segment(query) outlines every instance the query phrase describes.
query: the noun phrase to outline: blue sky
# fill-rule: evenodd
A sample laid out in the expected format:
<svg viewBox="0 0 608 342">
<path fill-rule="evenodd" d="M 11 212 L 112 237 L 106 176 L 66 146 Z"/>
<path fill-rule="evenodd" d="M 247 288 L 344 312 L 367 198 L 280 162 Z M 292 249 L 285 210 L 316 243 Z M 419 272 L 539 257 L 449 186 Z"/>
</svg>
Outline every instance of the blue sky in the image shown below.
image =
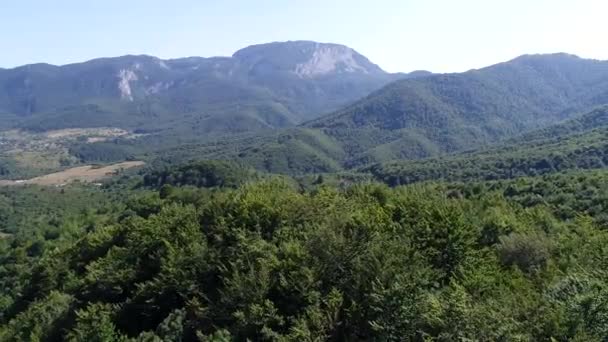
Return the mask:
<svg viewBox="0 0 608 342">
<path fill-rule="evenodd" d="M 6 0 L 0 7 L 0 67 L 8 67 L 37 62 L 60 64 L 82 61 L 97 57 L 130 54 L 147 54 L 165 58 L 189 56 L 209 56 L 230 55 L 243 46 L 265 42 L 303 39 L 345 44 L 357 50 L 385 69 L 392 72 L 425 69 L 437 72 L 457 72 L 501 62 L 526 53 L 570 52 L 587 58 L 608 59 L 608 25 L 604 22 L 608 7 L 605 0 L 350 0 L 175 0 L 169 1 L 147 0 Z"/>
</svg>

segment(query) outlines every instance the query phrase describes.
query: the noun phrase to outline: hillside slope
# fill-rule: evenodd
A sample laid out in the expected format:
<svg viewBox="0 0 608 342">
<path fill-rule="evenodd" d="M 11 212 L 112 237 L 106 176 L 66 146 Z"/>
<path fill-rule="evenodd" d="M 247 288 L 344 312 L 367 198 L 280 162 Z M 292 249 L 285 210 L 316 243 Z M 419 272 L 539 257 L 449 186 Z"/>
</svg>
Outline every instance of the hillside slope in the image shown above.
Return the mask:
<svg viewBox="0 0 608 342">
<path fill-rule="evenodd" d="M 425 157 L 444 152 L 451 152 L 496 142 L 530 130 L 545 127 L 558 121 L 570 118 L 577 113 L 593 106 L 608 103 L 608 62 L 582 59 L 572 55 L 555 54 L 551 55 L 529 55 L 520 57 L 508 62 L 459 74 L 434 75 L 429 77 L 397 81 L 344 109 L 305 124 L 306 127 L 319 129 L 334 137 L 348 136 L 355 140 L 360 136 L 368 136 L 370 131 L 382 131 L 378 135 L 382 137 L 371 150 L 353 156 L 354 160 L 350 164 L 356 165 L 393 158 Z"/>
<path fill-rule="evenodd" d="M 484 146 L 464 152 L 447 154 L 439 148 L 435 142 L 419 133 L 403 134 L 404 130 L 391 131 L 374 128 L 342 132 L 301 127 L 259 134 L 223 139 L 209 143 L 185 145 L 161 150 L 157 162 L 164 164 L 185 162 L 194 159 L 215 159 L 238 160 L 257 169 L 274 173 L 299 174 L 340 171 L 346 169 L 362 169 L 391 184 L 402 184 L 433 179 L 463 180 L 508 178 L 575 168 L 597 168 L 608 164 L 608 159 L 603 160 L 604 149 L 608 149 L 605 141 L 608 136 L 608 104 L 560 123 L 526 133 L 490 146 Z"/>
<path fill-rule="evenodd" d="M 507 179 L 553 173 L 562 171 L 582 169 L 600 169 L 608 166 L 608 106 L 603 106 L 566 122 L 524 135 L 506 144 L 483 150 L 415 161 L 397 161 L 376 164 L 360 170 L 371 173 L 378 179 L 392 185 L 398 185 L 431 180 L 454 181 L 469 181 Z"/>
</svg>

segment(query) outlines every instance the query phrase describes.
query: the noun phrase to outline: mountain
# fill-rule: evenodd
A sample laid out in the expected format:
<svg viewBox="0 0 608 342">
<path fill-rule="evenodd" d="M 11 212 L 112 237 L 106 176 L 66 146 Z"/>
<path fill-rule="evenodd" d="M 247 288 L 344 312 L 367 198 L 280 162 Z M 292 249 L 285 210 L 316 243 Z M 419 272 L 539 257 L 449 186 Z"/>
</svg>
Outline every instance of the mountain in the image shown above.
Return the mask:
<svg viewBox="0 0 608 342">
<path fill-rule="evenodd" d="M 569 54 L 527 55 L 482 69 L 452 74 L 429 74 L 425 72 L 390 75 L 349 48 L 339 45 L 308 42 L 288 42 L 252 46 L 236 52 L 233 57 L 191 58 L 164 61 L 153 57 L 137 56 L 96 60 L 82 64 L 60 67 L 37 65 L 1 71 L 0 75 L 15 74 L 29 70 L 29 78 L 20 81 L 27 91 L 17 92 L 18 87 L 11 87 L 11 101 L 1 98 L 4 113 L 18 113 L 17 125 L 34 129 L 91 125 L 124 127 L 144 134 L 136 139 L 121 138 L 95 143 L 78 141 L 70 146 L 70 154 L 83 163 L 115 161 L 126 157 L 143 158 L 160 164 L 183 162 L 194 159 L 238 160 L 259 170 L 293 174 L 340 171 L 396 160 L 420 159 L 487 147 L 572 118 L 599 105 L 608 104 L 608 62 L 584 59 Z M 379 85 L 395 78 L 401 78 L 338 110 L 294 127 L 294 123 L 302 121 L 355 95 L 371 91 L 371 84 Z M 568 123 L 563 132 L 534 132 L 538 139 L 571 133 L 579 127 L 594 126 L 596 118 L 590 117 Z M 79 101 L 83 104 L 64 107 L 60 110 L 41 110 L 51 103 L 64 104 Z M 29 100 L 28 94 L 37 94 L 39 88 L 44 95 L 34 96 L 32 101 L 14 101 L 18 98 Z M 22 112 L 8 110 L 7 104 L 21 105 Z M 43 83 L 58 77 L 69 81 L 54 83 Z"/>
<path fill-rule="evenodd" d="M 300 173 L 311 172 L 330 172 L 399 159 L 420 159 L 490 146 L 534 130 L 541 129 L 571 118 L 598 105 L 608 104 L 608 62 L 584 59 L 566 54 L 522 56 L 510 61 L 485 68 L 456 74 L 431 75 L 426 77 L 396 81 L 343 109 L 303 124 L 297 128 L 249 137 L 246 144 L 241 140 L 229 141 L 193 147 L 191 157 L 239 158 L 259 168 L 274 172 Z M 581 120 L 569 122 L 566 126 L 553 128 L 554 132 L 537 132 L 533 135 L 558 135 L 572 131 L 579 127 L 593 127 L 601 119 L 590 114 Z"/>
<path fill-rule="evenodd" d="M 409 76 L 405 74 L 389 74 L 352 49 L 342 45 L 317 43 L 308 41 L 296 41 L 251 46 L 238 51 L 231 57 L 200 58 L 196 57 L 168 60 L 147 56 L 128 56 L 98 59 L 82 63 L 59 66 L 44 64 L 29 65 L 12 69 L 0 69 L 0 116 L 3 128 L 22 127 L 33 130 L 44 130 L 69 127 L 111 126 L 146 131 L 168 129 L 191 134 L 237 132 L 268 128 L 291 126 L 333 110 L 368 94 L 393 80 Z M 410 77 L 426 76 L 418 71 Z"/>
<path fill-rule="evenodd" d="M 526 55 L 507 62 L 482 69 L 456 74 L 447 74 L 397 81 L 343 109 L 305 124 L 307 128 L 319 129 L 333 137 L 341 137 L 374 136 L 381 138 L 373 149 L 362 151 L 353 157 L 352 164 L 361 164 L 385 158 L 412 158 L 423 157 L 486 145 L 531 130 L 544 127 L 574 115 L 593 106 L 608 103 L 608 62 L 582 59 L 572 55 L 554 54 L 550 55 Z"/>
</svg>

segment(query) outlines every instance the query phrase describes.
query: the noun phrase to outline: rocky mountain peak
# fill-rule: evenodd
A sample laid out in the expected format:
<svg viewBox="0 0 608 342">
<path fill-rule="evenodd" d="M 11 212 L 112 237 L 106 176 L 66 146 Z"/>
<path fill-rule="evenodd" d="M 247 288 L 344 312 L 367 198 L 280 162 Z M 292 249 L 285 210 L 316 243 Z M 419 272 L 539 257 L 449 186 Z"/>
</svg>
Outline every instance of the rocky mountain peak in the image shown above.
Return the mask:
<svg viewBox="0 0 608 342">
<path fill-rule="evenodd" d="M 306 41 L 289 41 L 249 46 L 236 52 L 232 57 L 252 69 L 258 70 L 262 68 L 267 70 L 291 72 L 301 78 L 312 78 L 336 74 L 350 73 L 369 74 L 385 74 L 383 70 L 353 49 L 344 45 Z"/>
<path fill-rule="evenodd" d="M 361 65 L 355 58 L 356 52 L 348 47 L 336 45 L 327 45 L 317 44 L 309 60 L 304 63 L 297 64 L 295 68 L 295 73 L 301 77 L 313 77 L 328 74 L 334 72 L 360 72 L 366 74 L 371 73 L 365 66 Z"/>
</svg>

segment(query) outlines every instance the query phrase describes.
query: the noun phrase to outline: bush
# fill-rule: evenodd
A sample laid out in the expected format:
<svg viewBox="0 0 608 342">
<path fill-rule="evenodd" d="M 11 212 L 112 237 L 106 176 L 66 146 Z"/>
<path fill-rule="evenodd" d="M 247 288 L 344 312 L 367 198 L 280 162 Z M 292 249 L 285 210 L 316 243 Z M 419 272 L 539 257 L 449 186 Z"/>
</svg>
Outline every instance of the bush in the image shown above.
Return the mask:
<svg viewBox="0 0 608 342">
<path fill-rule="evenodd" d="M 529 233 L 527 234 L 514 233 L 500 238 L 500 243 L 497 248 L 498 253 L 501 263 L 506 266 L 510 266 L 514 265 L 518 267 L 523 271 L 528 273 L 541 270 L 547 263 L 550 258 L 551 246 L 550 241 L 544 233 Z"/>
</svg>

